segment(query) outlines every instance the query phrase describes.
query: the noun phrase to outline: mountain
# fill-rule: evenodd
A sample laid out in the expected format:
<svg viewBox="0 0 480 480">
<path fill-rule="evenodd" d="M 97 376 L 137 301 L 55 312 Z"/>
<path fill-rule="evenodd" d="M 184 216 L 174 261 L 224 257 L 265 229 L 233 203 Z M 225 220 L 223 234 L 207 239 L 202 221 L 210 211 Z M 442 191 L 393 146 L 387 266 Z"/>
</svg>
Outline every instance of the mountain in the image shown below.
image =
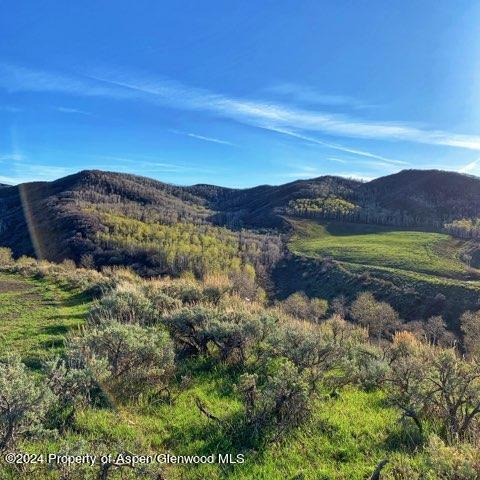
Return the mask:
<svg viewBox="0 0 480 480">
<path fill-rule="evenodd" d="M 44 258 L 56 260 L 71 258 L 78 261 L 82 255 L 90 253 L 99 256 L 102 249 L 97 242 L 99 234 L 110 227 L 104 223 L 107 216 L 114 214 L 141 222 L 174 225 L 178 223 L 205 226 L 227 227 L 232 230 L 246 229 L 287 231 L 289 226 L 284 217 L 292 212 L 288 205 L 300 200 L 332 198 L 346 200 L 357 207 L 349 214 L 348 220 L 410 226 L 442 227 L 443 222 L 466 217 L 471 218 L 480 216 L 480 179 L 452 172 L 406 170 L 365 183 L 340 177 L 326 176 L 308 180 L 300 180 L 278 186 L 264 185 L 246 189 L 233 189 L 209 185 L 177 186 L 135 175 L 96 171 L 85 171 L 51 182 L 36 182 L 0 188 L 0 244 L 12 248 L 16 255 L 38 255 Z M 328 216 L 329 212 L 324 209 L 317 215 Z M 314 217 L 315 212 L 305 212 Z"/>
<path fill-rule="evenodd" d="M 434 170 L 405 170 L 395 174 L 379 178 L 360 186 L 357 192 L 360 203 L 365 202 L 373 203 L 378 208 L 413 218 L 416 224 L 439 226 L 446 222 L 461 218 L 475 218 L 480 216 L 480 178 L 453 172 Z"/>
<path fill-rule="evenodd" d="M 27 255 L 55 261 L 69 259 L 89 267 L 129 265 L 142 275 L 178 275 L 188 270 L 200 277 L 214 271 L 245 272 L 243 281 L 252 274 L 247 270 L 252 266 L 260 282 L 272 296 L 282 298 L 297 290 L 331 300 L 340 294 L 351 300 L 361 291 L 368 290 L 392 304 L 406 318 L 424 317 L 436 311 L 440 299 L 445 298 L 442 310 L 452 322 L 460 311 L 475 307 L 480 291 L 480 247 L 476 241 L 457 239 L 428 232 L 445 232 L 444 223 L 464 219 L 455 229 L 470 229 L 480 215 L 480 179 L 452 172 L 408 170 L 367 182 L 331 176 L 296 181 L 277 186 L 263 185 L 246 189 L 235 189 L 203 184 L 182 187 L 139 176 L 93 170 L 80 172 L 52 182 L 34 182 L 0 188 L 0 246 L 10 247 L 16 256 Z M 375 238 L 381 251 L 375 252 L 364 231 L 368 234 L 380 232 Z M 425 235 L 418 237 L 400 233 L 409 230 L 424 231 Z M 300 236 L 300 247 L 291 239 Z M 456 288 L 455 300 L 448 295 Z M 327 225 L 320 230 L 314 225 Z"/>
</svg>

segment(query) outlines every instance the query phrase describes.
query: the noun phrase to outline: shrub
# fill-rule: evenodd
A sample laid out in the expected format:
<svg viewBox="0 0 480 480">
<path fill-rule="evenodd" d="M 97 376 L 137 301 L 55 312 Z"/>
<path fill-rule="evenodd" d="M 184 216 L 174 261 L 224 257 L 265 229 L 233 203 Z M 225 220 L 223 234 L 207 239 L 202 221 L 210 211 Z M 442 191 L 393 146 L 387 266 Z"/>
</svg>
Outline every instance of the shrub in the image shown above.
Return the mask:
<svg viewBox="0 0 480 480">
<path fill-rule="evenodd" d="M 123 283 L 114 290 L 101 298 L 92 308 L 89 313 L 89 322 L 92 324 L 99 324 L 103 322 L 118 321 L 116 322 L 125 323 L 145 325 L 151 325 L 157 320 L 158 314 L 153 306 L 151 301 L 146 297 L 138 286 L 130 284 Z"/>
<path fill-rule="evenodd" d="M 72 425 L 76 409 L 80 406 L 84 406 L 90 403 L 91 399 L 91 393 L 97 385 L 94 372 L 87 368 L 78 368 L 70 362 L 70 366 L 62 359 L 56 357 L 46 362 L 44 369 L 46 384 L 56 397 L 58 401 L 51 408 L 49 412 L 50 421 L 56 429 L 63 431 Z"/>
<path fill-rule="evenodd" d="M 264 358 L 275 357 L 283 357 L 288 359 L 303 373 L 311 392 L 315 391 L 319 383 L 323 380 L 330 370 L 336 366 L 340 356 L 340 349 L 332 342 L 332 338 L 317 326 L 309 323 L 292 322 L 278 325 L 272 333 L 266 340 L 267 349 L 264 353 Z"/>
<path fill-rule="evenodd" d="M 263 341 L 269 333 L 276 322 L 276 318 L 268 315 L 239 310 L 223 311 L 210 307 L 197 306 L 193 307 L 186 307 L 165 318 L 165 323 L 176 343 L 182 348 L 185 353 L 200 354 L 209 353 L 209 345 L 215 345 L 220 353 L 221 360 L 231 360 L 245 363 L 253 346 Z"/>
<path fill-rule="evenodd" d="M 149 386 L 161 389 L 165 388 L 174 369 L 174 361 L 173 346 L 168 333 L 157 327 L 151 327 L 145 328 L 135 324 L 122 324 L 118 322 L 112 321 L 84 330 L 81 336 L 70 339 L 68 344 L 70 357 L 90 367 L 93 371 L 100 372 L 103 366 L 105 373 L 104 378 L 99 378 L 100 382 L 110 390 L 128 396 L 134 395 Z"/>
<path fill-rule="evenodd" d="M 54 396 L 47 386 L 42 386 L 20 361 L 19 357 L 13 356 L 0 362 L 0 451 L 10 448 L 15 444 L 19 437 L 25 434 L 34 434 L 40 430 L 47 411 L 54 401 Z"/>
<path fill-rule="evenodd" d="M 390 371 L 388 374 L 388 382 L 390 387 L 387 391 L 391 402 L 399 408 L 403 413 L 404 417 L 411 418 L 415 423 L 421 433 L 423 433 L 423 419 L 426 412 L 426 405 L 427 389 L 425 381 L 425 377 L 428 371 L 428 366 L 424 359 L 425 356 L 424 347 L 421 343 L 414 335 L 409 332 L 399 332 L 394 337 L 393 343 L 389 351 L 390 361 Z"/>
<path fill-rule="evenodd" d="M 240 378 L 237 388 L 241 395 L 244 403 L 247 420 L 247 424 L 252 428 L 254 433 L 258 435 L 264 428 L 273 427 L 282 430 L 299 425 L 302 421 L 306 419 L 310 411 L 309 396 L 309 386 L 302 373 L 289 359 L 277 359 L 270 363 L 267 374 L 261 383 L 259 380 L 259 375 L 244 373 Z"/>
<path fill-rule="evenodd" d="M 222 360 L 237 358 L 241 362 L 245 364 L 251 348 L 264 340 L 269 333 L 276 322 L 276 318 L 265 314 L 262 315 L 239 311 L 233 311 L 229 312 L 223 312 L 217 316 L 213 316 L 206 327 L 207 338 L 213 342 L 220 350 Z"/>
<path fill-rule="evenodd" d="M 428 459 L 428 464 L 435 478 L 445 479 L 468 480 L 479 478 L 480 474 L 480 453 L 478 449 L 471 445 L 463 443 L 459 443 L 453 446 L 448 446 L 438 437 L 434 435 L 430 437 L 427 449 Z"/>
<path fill-rule="evenodd" d="M 207 330 L 207 325 L 216 314 L 214 310 L 199 306 L 186 307 L 166 317 L 164 321 L 174 340 L 185 353 L 200 354 L 207 353 L 208 342 L 210 339 Z"/>
<path fill-rule="evenodd" d="M 390 352 L 391 359 L 390 363 L 391 369 L 389 376 L 391 387 L 389 394 L 394 403 L 404 411 L 405 415 L 413 419 L 421 431 L 422 427 L 422 419 L 427 417 L 440 425 L 443 436 L 449 442 L 464 438 L 471 430 L 480 412 L 480 366 L 474 361 L 462 359 L 454 349 L 441 349 L 422 344 L 408 333 L 397 334 Z"/>
<path fill-rule="evenodd" d="M 343 367 L 345 373 L 345 377 L 349 383 L 355 384 L 361 387 L 365 390 L 370 391 L 381 387 L 384 383 L 390 368 L 379 350 L 372 345 L 364 344 L 366 345 L 357 345 L 349 350 L 349 355 L 345 357 L 345 361 Z"/>
</svg>

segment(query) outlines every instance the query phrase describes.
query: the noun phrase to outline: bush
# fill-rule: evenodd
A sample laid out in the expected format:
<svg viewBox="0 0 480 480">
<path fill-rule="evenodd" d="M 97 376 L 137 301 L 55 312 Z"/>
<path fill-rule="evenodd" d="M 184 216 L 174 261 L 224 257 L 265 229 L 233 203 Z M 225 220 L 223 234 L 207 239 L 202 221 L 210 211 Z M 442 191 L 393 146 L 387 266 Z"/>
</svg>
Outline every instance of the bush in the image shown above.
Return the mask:
<svg viewBox="0 0 480 480">
<path fill-rule="evenodd" d="M 460 443 L 453 446 L 446 446 L 442 440 L 436 436 L 431 436 L 427 449 L 428 459 L 428 464 L 435 478 L 445 479 L 468 480 L 479 478 L 480 474 L 480 453 L 478 449 L 471 445 Z"/>
<path fill-rule="evenodd" d="M 165 318 L 165 323 L 175 341 L 185 353 L 196 354 L 209 354 L 209 345 L 214 345 L 220 353 L 221 360 L 231 360 L 245 363 L 252 348 L 266 338 L 276 321 L 275 317 L 263 314 L 258 314 L 240 310 L 226 312 L 210 307 L 197 306 L 193 307 L 186 307 Z"/>
<path fill-rule="evenodd" d="M 164 318 L 164 322 L 171 334 L 176 344 L 178 344 L 183 351 L 188 354 L 203 354 L 207 353 L 208 343 L 210 339 L 207 330 L 207 326 L 211 320 L 217 313 L 211 309 L 199 306 L 185 307 Z"/>
<path fill-rule="evenodd" d="M 90 311 L 88 319 L 91 324 L 97 325 L 104 322 L 116 321 L 122 323 L 145 325 L 151 325 L 155 323 L 159 315 L 153 306 L 151 301 L 146 297 L 138 286 L 124 283 L 97 301 Z"/>
<path fill-rule="evenodd" d="M 13 356 L 0 362 L 0 451 L 13 447 L 18 438 L 25 434 L 38 433 L 42 428 L 42 423 L 49 408 L 53 403 L 55 397 L 47 386 L 42 386 L 20 361 L 19 357 Z"/>
<path fill-rule="evenodd" d="M 332 338 L 317 326 L 309 323 L 292 322 L 278 325 L 272 333 L 266 340 L 267 349 L 264 353 L 265 362 L 272 357 L 283 357 L 289 359 L 300 371 L 304 373 L 304 377 L 308 382 L 310 391 L 314 391 L 330 370 L 336 366 L 340 356 L 340 349 L 332 342 Z"/>
<path fill-rule="evenodd" d="M 480 412 L 480 367 L 477 362 L 465 360 L 453 349 L 441 349 L 420 343 L 411 333 L 404 332 L 396 335 L 389 354 L 391 369 L 389 375 L 390 388 L 389 393 L 391 399 L 406 415 L 414 420 L 418 427 L 422 432 L 422 419 L 428 418 L 441 426 L 440 432 L 448 442 L 464 439 L 473 427 Z"/>
<path fill-rule="evenodd" d="M 56 397 L 57 401 L 51 408 L 48 416 L 51 425 L 58 430 L 63 431 L 72 426 L 76 410 L 79 407 L 88 405 L 91 401 L 91 395 L 97 385 L 94 372 L 87 368 L 78 368 L 70 362 L 70 366 L 62 359 L 56 357 L 46 362 L 44 369 L 46 384 Z"/>
<path fill-rule="evenodd" d="M 140 392 L 149 386 L 162 389 L 166 387 L 174 368 L 174 361 L 173 346 L 168 333 L 157 327 L 151 327 L 145 328 L 135 324 L 122 324 L 118 322 L 112 321 L 84 330 L 81 336 L 72 338 L 68 343 L 69 357 L 90 368 L 95 372 L 100 383 L 112 391 L 127 396 L 131 396 Z"/>
<path fill-rule="evenodd" d="M 276 318 L 265 314 L 262 315 L 239 311 L 234 311 L 230 312 L 223 312 L 217 316 L 213 316 L 206 327 L 206 332 L 207 338 L 219 348 L 222 360 L 230 359 L 237 360 L 245 364 L 252 347 L 262 342 L 271 331 L 276 322 Z"/>
<path fill-rule="evenodd" d="M 247 423 L 256 435 L 266 428 L 273 427 L 280 431 L 297 426 L 306 419 L 310 411 L 309 386 L 302 373 L 289 359 L 277 359 L 270 363 L 267 374 L 261 383 L 259 380 L 259 375 L 244 373 L 240 378 L 237 388 L 242 397 L 245 407 Z"/>
</svg>

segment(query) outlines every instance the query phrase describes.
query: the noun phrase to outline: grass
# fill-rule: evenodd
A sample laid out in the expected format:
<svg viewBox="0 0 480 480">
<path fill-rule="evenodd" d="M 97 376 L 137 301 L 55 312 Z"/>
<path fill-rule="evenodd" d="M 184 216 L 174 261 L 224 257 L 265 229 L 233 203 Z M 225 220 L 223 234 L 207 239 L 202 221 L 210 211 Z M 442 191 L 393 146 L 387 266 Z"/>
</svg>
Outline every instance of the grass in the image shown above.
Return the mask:
<svg viewBox="0 0 480 480">
<path fill-rule="evenodd" d="M 76 413 L 75 427 L 59 437 L 45 438 L 38 442 L 26 440 L 18 447 L 20 452 L 43 453 L 62 451 L 66 442 L 90 453 L 111 453 L 112 444 L 139 454 L 171 453 L 177 455 L 224 453 L 245 454 L 245 464 L 227 465 L 214 464 L 197 466 L 171 465 L 165 467 L 166 478 L 173 480 L 228 479 L 234 480 L 261 479 L 267 480 L 304 479 L 358 480 L 368 478 L 377 463 L 388 455 L 387 448 L 393 448 L 389 439 L 399 436 L 398 414 L 385 404 L 383 392 L 362 392 L 355 389 L 344 390 L 338 398 L 318 399 L 314 404 L 310 420 L 303 426 L 286 434 L 281 440 L 260 445 L 241 446 L 247 443 L 239 431 L 241 407 L 235 388 L 239 373 L 230 367 L 206 360 L 198 359 L 180 363 L 178 378 L 187 375 L 191 378 L 187 388 L 173 388 L 174 394 L 171 402 L 149 402 L 141 398 L 130 404 L 117 404 L 110 408 L 88 407 Z M 89 305 L 87 300 L 76 292 L 66 290 L 45 280 L 29 279 L 4 274 L 0 276 L 2 353 L 16 351 L 34 366 L 50 354 L 62 352 L 64 335 L 82 322 Z M 225 430 L 199 412 L 193 401 L 199 396 L 211 412 L 230 427 Z M 58 478 L 54 471 L 39 478 Z M 105 451 L 91 452 L 92 444 Z"/>
<path fill-rule="evenodd" d="M 333 222 L 321 223 L 309 220 L 291 220 L 296 231 L 289 244 L 292 253 L 313 257 L 329 257 L 353 267 L 361 265 L 366 267 L 408 275 L 414 279 L 432 281 L 434 276 L 454 281 L 458 280 L 462 282 L 480 280 L 480 271 L 467 266 L 460 258 L 465 242 L 453 238 L 446 234 L 396 229 L 380 226 Z"/>
<path fill-rule="evenodd" d="M 200 396 L 211 412 L 233 427 L 241 407 L 231 383 L 225 384 L 230 374 L 223 369 L 211 370 L 197 370 L 191 386 L 181 392 L 173 403 L 141 408 L 141 404 L 121 406 L 115 409 L 86 409 L 77 414 L 75 433 L 69 433 L 67 439 L 71 444 L 83 440 L 109 443 L 113 441 L 134 452 L 147 454 L 168 453 L 175 455 L 204 455 L 226 453 L 245 455 L 245 463 L 233 465 L 169 465 L 165 467 L 166 478 L 173 480 L 195 480 L 212 479 L 247 480 L 251 479 L 268 480 L 298 479 L 307 480 L 362 480 L 369 477 L 378 462 L 389 455 L 392 448 L 388 440 L 399 436 L 398 414 L 385 405 L 383 392 L 362 392 L 355 389 L 345 390 L 338 399 L 319 400 L 314 404 L 312 417 L 306 424 L 284 436 L 281 440 L 252 448 L 242 448 L 214 422 L 208 419 L 197 410 L 193 401 L 194 396 Z M 42 451 L 54 452 L 61 448 L 61 441 L 52 441 L 41 446 Z M 36 443 L 25 444 L 24 449 L 31 452 L 38 452 L 40 445 Z"/>
<path fill-rule="evenodd" d="M 62 351 L 65 334 L 73 328 L 77 328 L 83 322 L 84 316 L 88 308 L 88 302 L 85 297 L 74 291 L 69 291 L 42 279 L 26 279 L 22 277 L 8 274 L 0 274 L 0 355 L 13 352 L 20 354 L 27 365 L 38 367 L 43 359 Z"/>
</svg>

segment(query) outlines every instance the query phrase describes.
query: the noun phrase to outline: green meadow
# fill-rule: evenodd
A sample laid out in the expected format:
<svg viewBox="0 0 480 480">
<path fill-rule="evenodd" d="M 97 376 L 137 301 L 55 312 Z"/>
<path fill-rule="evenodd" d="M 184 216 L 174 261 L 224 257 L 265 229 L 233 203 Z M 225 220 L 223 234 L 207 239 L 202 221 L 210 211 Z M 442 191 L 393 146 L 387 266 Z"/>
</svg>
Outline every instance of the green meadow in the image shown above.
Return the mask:
<svg viewBox="0 0 480 480">
<path fill-rule="evenodd" d="M 323 258 L 328 257 L 353 267 L 363 266 L 367 268 L 395 272 L 430 281 L 434 276 L 454 281 L 473 281 L 480 280 L 480 270 L 470 267 L 462 261 L 462 254 L 467 246 L 466 242 L 452 238 L 447 234 L 396 229 L 382 226 L 334 222 L 320 223 L 309 220 L 290 220 L 296 230 L 289 245 L 292 252 L 300 255 Z"/>
</svg>

